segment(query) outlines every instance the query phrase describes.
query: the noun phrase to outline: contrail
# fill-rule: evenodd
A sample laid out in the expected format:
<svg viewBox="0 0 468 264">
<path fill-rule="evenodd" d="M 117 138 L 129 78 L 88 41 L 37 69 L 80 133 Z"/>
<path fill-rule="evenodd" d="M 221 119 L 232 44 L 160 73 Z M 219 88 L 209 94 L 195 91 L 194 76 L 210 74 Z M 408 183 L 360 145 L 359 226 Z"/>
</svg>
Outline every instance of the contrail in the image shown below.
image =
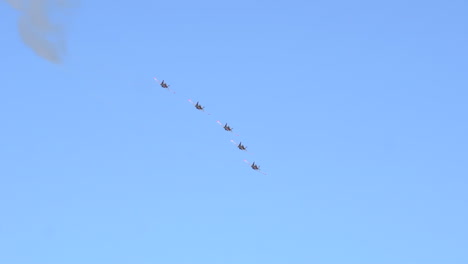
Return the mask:
<svg viewBox="0 0 468 264">
<path fill-rule="evenodd" d="M 18 31 L 23 42 L 33 50 L 36 54 L 53 63 L 61 63 L 66 51 L 65 33 L 61 25 L 51 23 L 52 13 L 60 15 L 60 11 L 62 11 L 66 8 L 72 6 L 71 0 L 7 0 L 5 1 L 20 12 L 20 17 L 18 21 Z"/>
</svg>

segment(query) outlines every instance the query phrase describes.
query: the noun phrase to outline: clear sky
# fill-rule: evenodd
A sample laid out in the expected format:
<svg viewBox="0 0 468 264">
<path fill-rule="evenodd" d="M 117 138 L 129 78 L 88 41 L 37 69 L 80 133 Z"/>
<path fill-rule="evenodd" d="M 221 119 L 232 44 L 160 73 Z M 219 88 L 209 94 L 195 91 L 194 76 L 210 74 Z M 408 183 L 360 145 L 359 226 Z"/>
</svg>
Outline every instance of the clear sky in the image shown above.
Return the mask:
<svg viewBox="0 0 468 264">
<path fill-rule="evenodd" d="M 2 35 L 0 54 L 0 263 L 17 264 L 151 264 L 415 264 L 468 264 L 468 121 L 468 1 L 458 0 L 326 1 L 294 0 L 222 1 L 208 0 L 136 1 L 85 0 L 66 18 L 68 51 L 61 66 L 40 58 L 21 42 L 16 26 L 19 12 L 0 1 L 0 31 Z M 215 121 L 228 122 L 253 154 L 242 152 L 229 142 L 235 137 L 220 127 Z M 167 81 L 176 92 L 175 96 L 153 81 L 154 76 Z M 198 100 L 212 116 L 197 111 L 186 99 Z M 268 175 L 257 173 L 242 160 L 256 161 Z"/>
</svg>

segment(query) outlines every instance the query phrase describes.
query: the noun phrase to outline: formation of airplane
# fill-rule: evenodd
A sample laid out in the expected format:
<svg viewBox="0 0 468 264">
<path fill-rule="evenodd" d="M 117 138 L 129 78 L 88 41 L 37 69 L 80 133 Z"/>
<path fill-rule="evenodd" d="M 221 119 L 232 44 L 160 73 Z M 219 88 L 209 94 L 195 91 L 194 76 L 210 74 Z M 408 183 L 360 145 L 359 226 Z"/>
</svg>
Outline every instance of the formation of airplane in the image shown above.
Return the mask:
<svg viewBox="0 0 468 264">
<path fill-rule="evenodd" d="M 266 173 L 265 173 L 260 170 L 260 166 L 258 165 L 254 162 L 251 163 L 246 160 L 244 160 L 252 169 L 266 175 Z M 205 107 L 201 105 L 198 101 L 195 104 L 191 99 L 187 100 L 192 104 L 193 104 L 196 109 L 204 112 L 210 115 L 210 114 L 205 111 Z M 226 123 L 224 125 L 218 120 L 219 121 L 215 121 L 226 131 L 229 132 L 233 132 L 233 128 L 231 127 Z M 235 145 L 236 145 L 239 150 L 248 152 L 246 146 L 240 142 L 238 144 L 233 140 L 230 141 Z M 167 89 L 175 94 L 175 92 L 169 89 L 170 85 L 168 85 L 163 79 L 160 83 L 160 86 L 165 89 Z M 158 78 L 154 78 L 155 81 L 159 82 Z M 240 135 L 236 134 L 234 135 L 238 136 Z"/>
</svg>

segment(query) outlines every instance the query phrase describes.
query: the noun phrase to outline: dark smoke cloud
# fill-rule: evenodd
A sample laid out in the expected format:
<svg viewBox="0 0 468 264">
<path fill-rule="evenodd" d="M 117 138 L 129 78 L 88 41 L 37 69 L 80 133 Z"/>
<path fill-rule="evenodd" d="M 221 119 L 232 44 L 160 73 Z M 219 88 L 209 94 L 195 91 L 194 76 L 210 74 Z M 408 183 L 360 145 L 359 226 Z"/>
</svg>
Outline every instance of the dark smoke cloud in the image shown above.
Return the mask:
<svg viewBox="0 0 468 264">
<path fill-rule="evenodd" d="M 58 24 L 52 24 L 52 15 L 63 15 L 65 9 L 73 6 L 72 0 L 7 0 L 5 1 L 20 12 L 20 16 L 18 22 L 18 28 L 22 41 L 34 51 L 38 55 L 54 63 L 61 63 L 66 50 L 65 33 L 62 27 Z"/>
</svg>

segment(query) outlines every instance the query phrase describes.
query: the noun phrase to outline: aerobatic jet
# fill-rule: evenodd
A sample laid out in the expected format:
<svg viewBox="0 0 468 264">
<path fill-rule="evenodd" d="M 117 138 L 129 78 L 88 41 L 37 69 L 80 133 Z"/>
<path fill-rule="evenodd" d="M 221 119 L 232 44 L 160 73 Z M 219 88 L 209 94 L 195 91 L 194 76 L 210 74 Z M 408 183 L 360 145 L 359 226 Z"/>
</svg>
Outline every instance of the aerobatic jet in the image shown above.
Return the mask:
<svg viewBox="0 0 468 264">
<path fill-rule="evenodd" d="M 228 127 L 228 124 L 226 123 L 223 128 L 227 131 L 232 131 L 232 129 L 229 125 Z"/>
<path fill-rule="evenodd" d="M 233 144 L 237 146 L 237 148 L 239 148 L 241 150 L 248 152 L 247 149 L 248 148 L 241 143 L 241 142 L 237 144 L 234 140 L 230 140 Z"/>
<path fill-rule="evenodd" d="M 203 106 L 198 103 L 200 102 L 195 103 L 197 104 L 193 103 L 193 102 L 190 98 L 188 101 L 194 105 L 196 109 L 197 109 L 206 113 L 209 115 L 210 115 L 212 114 L 208 113 L 205 111 Z"/>
<path fill-rule="evenodd" d="M 258 166 L 254 161 L 251 165 L 247 160 L 244 160 L 245 163 L 249 164 L 252 169 L 261 173 L 265 175 L 267 174 L 265 173 L 260 170 L 260 166 Z"/>
<path fill-rule="evenodd" d="M 162 80 L 161 84 L 160 82 L 161 87 L 165 88 L 169 88 L 169 84 L 168 86 L 167 83 L 164 82 L 166 81 Z"/>
<path fill-rule="evenodd" d="M 176 93 L 169 88 L 171 86 L 166 83 L 165 82 L 163 79 L 161 83 L 160 81 L 160 85 L 163 89 L 164 88 L 168 90 L 174 94 Z M 157 82 L 159 82 L 159 81 L 156 77 L 152 78 Z"/>
<path fill-rule="evenodd" d="M 198 101 L 195 105 L 195 107 L 199 110 L 204 110 L 204 107 L 199 104 L 199 103 Z"/>
<path fill-rule="evenodd" d="M 255 163 L 254 161 L 251 165 L 251 168 L 255 170 L 259 170 L 259 166 L 255 164 Z"/>
<path fill-rule="evenodd" d="M 239 135 L 234 133 L 233 130 L 234 129 L 227 124 L 227 122 L 224 126 L 218 119 L 217 123 L 222 127 L 223 127 L 223 129 L 229 132 L 231 132 L 235 134 L 236 136 L 240 136 Z"/>
<path fill-rule="evenodd" d="M 246 150 L 246 147 L 240 142 L 237 147 L 241 150 Z"/>
</svg>

